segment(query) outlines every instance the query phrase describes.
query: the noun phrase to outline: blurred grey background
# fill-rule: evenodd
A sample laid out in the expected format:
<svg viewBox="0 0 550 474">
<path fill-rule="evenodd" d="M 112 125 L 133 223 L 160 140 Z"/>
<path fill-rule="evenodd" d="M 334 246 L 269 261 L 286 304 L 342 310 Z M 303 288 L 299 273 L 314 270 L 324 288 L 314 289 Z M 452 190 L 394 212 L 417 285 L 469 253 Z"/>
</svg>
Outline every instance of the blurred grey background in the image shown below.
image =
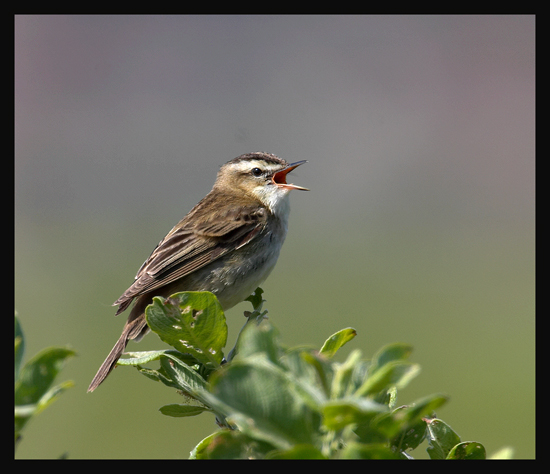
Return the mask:
<svg viewBox="0 0 550 474">
<path fill-rule="evenodd" d="M 359 332 L 340 357 L 358 347 L 367 359 L 385 343 L 401 341 L 414 344 L 412 360 L 421 364 L 423 373 L 398 395 L 401 405 L 437 391 L 449 394 L 452 400 L 438 412 L 464 439 L 482 442 L 490 454 L 503 446 L 514 446 L 517 457 L 535 457 L 534 190 L 535 160 L 535 16 L 15 16 L 15 303 L 27 340 L 26 359 L 47 346 L 69 344 L 80 354 L 67 365 L 58 380 L 73 379 L 76 385 L 26 427 L 16 458 L 52 458 L 66 453 L 71 458 L 185 458 L 200 440 L 217 429 L 211 415 L 176 420 L 159 414 L 159 406 L 180 401 L 177 394 L 125 367 L 118 368 L 94 394 L 85 394 L 90 380 L 119 335 L 126 316 L 115 317 L 111 305 L 130 284 L 137 269 L 166 232 L 210 190 L 220 164 L 245 152 L 266 151 L 291 161 L 307 159 L 309 163 L 292 173 L 292 182 L 311 188 L 309 193 L 293 192 L 290 230 L 278 266 L 263 287 L 270 318 L 286 344 L 319 346 L 335 331 L 352 325 Z M 249 306 L 243 303 L 227 313 L 231 348 Z M 165 346 L 151 334 L 128 350 L 149 350 Z"/>
</svg>

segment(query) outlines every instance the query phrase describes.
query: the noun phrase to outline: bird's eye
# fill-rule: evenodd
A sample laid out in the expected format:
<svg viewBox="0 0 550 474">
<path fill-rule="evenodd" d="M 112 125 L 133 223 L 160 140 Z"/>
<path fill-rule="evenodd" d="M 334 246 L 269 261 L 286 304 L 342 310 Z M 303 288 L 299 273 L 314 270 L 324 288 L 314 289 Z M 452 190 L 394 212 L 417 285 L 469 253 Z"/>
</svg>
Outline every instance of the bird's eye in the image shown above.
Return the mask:
<svg viewBox="0 0 550 474">
<path fill-rule="evenodd" d="M 253 176 L 258 177 L 260 177 L 262 174 L 262 170 L 259 168 L 256 167 L 251 170 Z"/>
</svg>

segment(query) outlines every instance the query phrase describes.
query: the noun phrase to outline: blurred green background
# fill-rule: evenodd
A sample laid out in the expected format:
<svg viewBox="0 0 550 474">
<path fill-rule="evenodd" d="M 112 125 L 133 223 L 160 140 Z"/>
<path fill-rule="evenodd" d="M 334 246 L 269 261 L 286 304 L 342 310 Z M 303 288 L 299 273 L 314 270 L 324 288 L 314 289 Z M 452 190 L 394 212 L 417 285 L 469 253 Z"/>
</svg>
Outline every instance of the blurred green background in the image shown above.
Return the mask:
<svg viewBox="0 0 550 474">
<path fill-rule="evenodd" d="M 210 190 L 220 164 L 242 153 L 259 150 L 310 163 L 292 173 L 292 182 L 311 188 L 309 193 L 293 192 L 290 230 L 277 267 L 264 286 L 270 319 L 287 345 L 311 344 L 318 347 L 335 331 L 352 325 L 359 334 L 345 349 L 360 348 L 368 358 L 385 343 L 401 341 L 414 345 L 412 360 L 421 364 L 423 373 L 398 396 L 401 404 L 435 392 L 445 392 L 452 400 L 438 413 L 463 439 L 483 442 L 489 454 L 504 446 L 514 446 L 516 458 L 535 457 L 535 208 L 534 199 L 535 16 L 15 16 L 15 303 L 27 341 L 26 360 L 46 346 L 70 344 L 80 356 L 70 361 L 58 380 L 74 379 L 76 386 L 26 426 L 16 458 L 55 458 L 65 453 L 71 458 L 186 458 L 197 442 L 217 428 L 211 415 L 179 420 L 160 415 L 159 406 L 179 402 L 177 394 L 127 368 L 119 367 L 94 394 L 85 393 L 90 380 L 119 335 L 126 316 L 115 317 L 111 305 L 130 284 L 137 269 L 168 230 Z M 244 303 L 227 312 L 231 346 L 243 322 Z M 128 349 L 147 350 L 164 346 L 153 334 Z"/>
</svg>

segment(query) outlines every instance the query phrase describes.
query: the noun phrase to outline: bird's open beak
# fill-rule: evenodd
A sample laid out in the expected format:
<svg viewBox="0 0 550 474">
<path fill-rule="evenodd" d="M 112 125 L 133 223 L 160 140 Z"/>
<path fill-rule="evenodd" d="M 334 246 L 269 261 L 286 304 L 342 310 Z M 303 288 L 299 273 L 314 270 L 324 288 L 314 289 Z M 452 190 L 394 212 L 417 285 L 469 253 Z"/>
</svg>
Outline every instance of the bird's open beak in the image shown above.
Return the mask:
<svg viewBox="0 0 550 474">
<path fill-rule="evenodd" d="M 307 162 L 305 159 L 301 161 L 297 162 L 291 164 L 285 168 L 275 173 L 272 178 L 273 183 L 280 187 L 288 189 L 293 189 L 309 191 L 309 189 L 307 188 L 287 183 L 286 180 L 286 175 L 291 171 L 301 165 Z"/>
</svg>

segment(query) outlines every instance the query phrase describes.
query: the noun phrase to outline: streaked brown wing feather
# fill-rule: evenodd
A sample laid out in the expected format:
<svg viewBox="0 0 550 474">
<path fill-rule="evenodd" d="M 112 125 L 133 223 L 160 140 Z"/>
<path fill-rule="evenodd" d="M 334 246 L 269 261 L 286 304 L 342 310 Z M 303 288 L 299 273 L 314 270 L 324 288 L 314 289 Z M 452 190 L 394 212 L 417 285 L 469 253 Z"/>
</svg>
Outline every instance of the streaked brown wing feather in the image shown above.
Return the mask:
<svg viewBox="0 0 550 474">
<path fill-rule="evenodd" d="M 230 208 L 224 215 L 217 215 L 215 219 L 197 219 L 197 214 L 201 210 L 196 208 L 168 233 L 166 237 L 160 242 L 138 271 L 134 282 L 114 304 L 119 306 L 117 314 L 125 310 L 136 297 L 155 290 L 186 276 L 228 253 L 247 244 L 257 235 L 266 219 L 266 211 L 255 206 Z M 196 219 L 189 219 L 193 213 Z"/>
</svg>

